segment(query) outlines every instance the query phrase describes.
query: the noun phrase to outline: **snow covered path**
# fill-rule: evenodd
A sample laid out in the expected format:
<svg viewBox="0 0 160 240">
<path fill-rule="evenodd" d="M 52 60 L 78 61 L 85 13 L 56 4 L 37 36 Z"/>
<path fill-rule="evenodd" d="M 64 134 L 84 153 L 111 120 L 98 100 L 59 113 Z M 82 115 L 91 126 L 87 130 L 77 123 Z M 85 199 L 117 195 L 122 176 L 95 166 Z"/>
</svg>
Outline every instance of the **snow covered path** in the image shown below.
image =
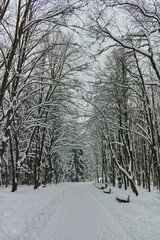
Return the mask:
<svg viewBox="0 0 160 240">
<path fill-rule="evenodd" d="M 30 187 L 23 186 L 15 193 L 11 193 L 9 189 L 0 189 L 0 240 L 58 240 L 120 240 L 158 240 L 160 235 L 160 193 L 154 189 L 152 193 L 149 193 L 142 189 L 139 189 L 140 194 L 137 198 L 130 190 L 124 191 L 116 188 L 112 188 L 112 193 L 109 195 L 94 187 L 92 183 L 61 183 L 63 184 L 47 186 L 47 188 L 40 188 L 35 191 Z M 128 204 L 118 203 L 115 199 L 116 195 L 120 196 L 122 193 L 124 196 L 131 195 L 131 202 Z"/>
<path fill-rule="evenodd" d="M 114 217 L 105 207 L 100 200 L 98 196 L 100 192 L 90 184 L 82 184 L 77 185 L 77 184 L 72 185 L 68 190 L 67 198 L 63 202 L 61 206 L 55 213 L 48 223 L 39 235 L 37 240 L 42 239 L 48 240 L 52 239 L 57 240 L 103 240 L 112 239 L 116 240 L 121 239 L 126 239 L 131 240 L 130 236 L 126 233 L 119 223 L 116 222 Z"/>
</svg>

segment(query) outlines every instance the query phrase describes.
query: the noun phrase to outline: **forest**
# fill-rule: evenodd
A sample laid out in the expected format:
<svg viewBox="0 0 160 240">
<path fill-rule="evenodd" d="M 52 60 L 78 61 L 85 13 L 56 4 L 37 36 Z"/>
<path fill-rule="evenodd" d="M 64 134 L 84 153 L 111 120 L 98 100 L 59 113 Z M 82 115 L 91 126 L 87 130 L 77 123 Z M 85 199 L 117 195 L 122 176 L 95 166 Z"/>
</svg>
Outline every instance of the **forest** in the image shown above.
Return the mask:
<svg viewBox="0 0 160 240">
<path fill-rule="evenodd" d="M 118 184 L 119 188 L 131 188 L 138 197 L 137 186 L 141 186 L 150 192 L 152 186 L 160 190 L 160 49 L 160 0 L 154 0 L 25 0 L 0 0 L 0 186 L 7 187 L 12 184 L 11 192 L 15 192 L 19 185 L 32 185 L 35 190 L 41 185 L 64 182 L 95 181 L 102 181 L 114 186 Z"/>
</svg>

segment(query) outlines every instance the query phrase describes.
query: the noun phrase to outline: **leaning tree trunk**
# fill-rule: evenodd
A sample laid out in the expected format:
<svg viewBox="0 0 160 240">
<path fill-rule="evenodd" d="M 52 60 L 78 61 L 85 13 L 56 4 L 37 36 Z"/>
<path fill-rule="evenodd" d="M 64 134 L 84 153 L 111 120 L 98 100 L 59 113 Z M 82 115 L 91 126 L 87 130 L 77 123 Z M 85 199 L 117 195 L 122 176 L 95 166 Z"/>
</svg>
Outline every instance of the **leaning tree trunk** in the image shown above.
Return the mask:
<svg viewBox="0 0 160 240">
<path fill-rule="evenodd" d="M 16 173 L 15 160 L 14 162 L 13 148 L 11 134 L 9 134 L 9 138 L 10 148 L 10 155 L 11 159 L 12 171 L 12 192 L 15 192 L 17 190 L 17 186 Z"/>
<path fill-rule="evenodd" d="M 133 180 L 131 176 L 132 175 L 128 175 L 130 174 L 120 165 L 115 157 L 114 153 L 113 152 L 112 146 L 109 144 L 109 147 L 111 152 L 112 158 L 114 162 L 121 172 L 125 175 L 127 179 L 130 183 L 131 187 L 133 191 L 136 195 L 137 196 L 138 196 L 138 192 Z"/>
</svg>

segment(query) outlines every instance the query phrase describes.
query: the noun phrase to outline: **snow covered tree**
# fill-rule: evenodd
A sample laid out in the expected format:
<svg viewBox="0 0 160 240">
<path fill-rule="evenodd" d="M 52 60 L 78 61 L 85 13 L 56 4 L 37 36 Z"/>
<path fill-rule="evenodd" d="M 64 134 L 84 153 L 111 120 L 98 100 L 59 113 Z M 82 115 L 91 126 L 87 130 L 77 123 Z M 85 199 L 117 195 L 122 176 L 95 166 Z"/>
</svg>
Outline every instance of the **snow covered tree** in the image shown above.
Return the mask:
<svg viewBox="0 0 160 240">
<path fill-rule="evenodd" d="M 65 87 L 69 88 L 69 85 L 64 82 L 65 78 L 69 83 L 69 78 L 73 73 L 82 69 L 80 65 L 71 67 L 70 66 L 71 55 L 77 53 L 76 44 L 70 44 L 71 37 L 67 38 L 61 35 L 60 27 L 67 27 L 67 17 L 71 16 L 75 9 L 79 9 L 83 4 L 80 1 L 56 3 L 48 1 L 27 1 L 19 0 L 15 5 L 13 1 L 3 1 L 4 4 L 1 7 L 1 21 L 0 30 L 6 41 L 3 41 L 0 56 L 0 72 L 1 76 L 0 91 L 0 109 L 1 113 L 0 124 L 1 130 L 0 141 L 1 139 L 0 151 L 1 167 L 7 169 L 9 163 L 8 159 L 12 160 L 12 175 L 13 187 L 12 191 L 16 191 L 17 175 L 23 168 L 30 174 L 32 173 L 32 162 L 35 158 L 35 187 L 39 185 L 41 164 L 46 153 L 46 143 L 47 124 L 50 123 L 52 118 L 58 122 L 58 106 L 62 105 L 69 99 Z M 54 113 L 50 110 L 53 109 Z"/>
<path fill-rule="evenodd" d="M 159 147 L 159 128 L 156 127 L 158 119 L 156 107 L 158 107 L 154 94 L 155 90 L 155 86 L 159 86 L 159 63 L 158 59 L 159 53 L 158 51 L 159 21 L 157 17 L 159 14 L 159 4 L 156 0 L 151 2 L 145 1 L 121 1 L 117 0 L 109 1 L 97 1 L 97 8 L 93 9 L 90 18 L 90 27 L 89 27 L 92 37 L 99 42 L 98 49 L 98 55 L 106 53 L 110 54 L 110 49 L 113 48 L 117 50 L 118 48 L 125 49 L 126 55 L 131 56 L 132 64 L 127 63 L 126 66 L 127 75 L 131 82 L 131 86 L 125 86 L 121 81 L 120 86 L 116 85 L 117 90 L 116 97 L 121 91 L 125 91 L 129 87 L 130 95 L 128 109 L 125 114 L 118 115 L 126 117 L 127 122 L 122 121 L 119 133 L 119 139 L 122 145 L 118 146 L 120 155 L 125 146 L 125 156 L 131 159 L 131 169 L 137 174 L 136 170 L 132 168 L 137 168 L 139 165 L 137 158 L 136 144 L 138 138 L 138 141 L 141 145 L 143 162 L 141 167 L 141 169 L 145 176 L 145 182 L 150 192 L 150 177 L 152 174 L 152 179 L 155 186 L 159 188 L 160 184 L 159 157 L 158 151 Z M 123 113 L 121 105 L 118 109 Z M 120 16 L 123 12 L 123 18 Z M 113 74 L 112 77 L 116 77 Z M 133 153 L 133 147 L 135 152 Z"/>
</svg>

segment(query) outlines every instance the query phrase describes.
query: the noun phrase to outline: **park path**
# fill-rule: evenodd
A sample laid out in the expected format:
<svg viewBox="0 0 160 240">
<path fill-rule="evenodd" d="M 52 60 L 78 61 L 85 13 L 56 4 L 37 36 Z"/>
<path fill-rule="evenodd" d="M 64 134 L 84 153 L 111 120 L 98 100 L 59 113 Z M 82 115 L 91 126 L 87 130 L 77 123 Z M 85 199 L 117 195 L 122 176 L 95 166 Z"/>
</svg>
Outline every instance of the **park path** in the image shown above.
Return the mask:
<svg viewBox="0 0 160 240">
<path fill-rule="evenodd" d="M 127 239 L 128 240 L 133 239 L 127 233 L 125 229 L 121 224 L 115 217 L 115 213 L 112 214 L 110 207 L 111 204 L 117 204 L 113 198 L 111 200 L 110 196 L 104 194 L 90 183 L 80 183 L 78 184 L 70 184 L 66 185 L 66 194 L 61 203 L 53 213 L 43 228 L 42 228 L 37 237 L 37 240 L 101 240 L 115 240 L 119 239 L 123 240 Z"/>
</svg>

